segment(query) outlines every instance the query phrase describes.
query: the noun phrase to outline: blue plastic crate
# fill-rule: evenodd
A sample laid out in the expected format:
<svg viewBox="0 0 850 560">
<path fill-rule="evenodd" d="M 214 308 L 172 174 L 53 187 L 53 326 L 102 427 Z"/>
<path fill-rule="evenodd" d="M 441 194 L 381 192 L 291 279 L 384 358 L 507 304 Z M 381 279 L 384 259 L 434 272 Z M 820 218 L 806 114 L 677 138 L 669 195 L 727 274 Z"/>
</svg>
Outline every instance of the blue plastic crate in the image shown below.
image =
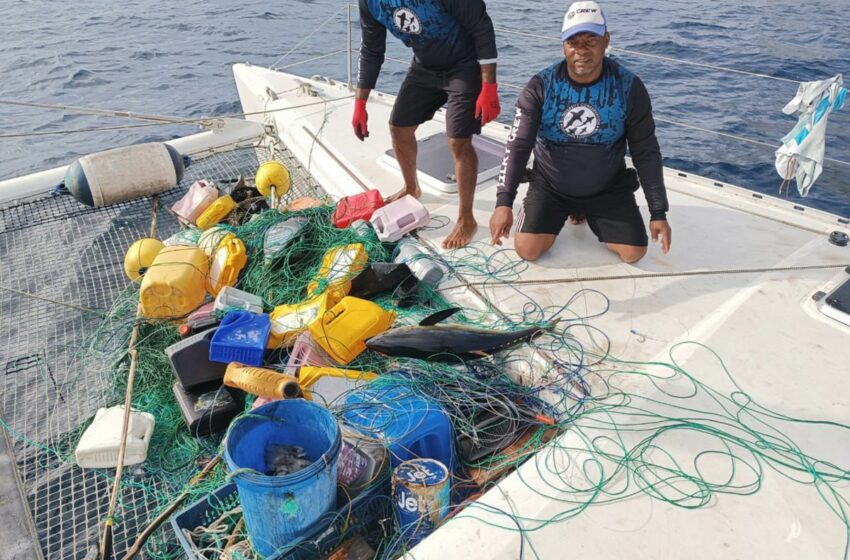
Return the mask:
<svg viewBox="0 0 850 560">
<path fill-rule="evenodd" d="M 222 363 L 237 362 L 254 366 L 262 366 L 268 338 L 271 327 L 270 317 L 264 314 L 260 315 L 254 314 L 247 311 L 233 311 L 226 315 L 212 337 L 209 352 L 209 360 Z"/>
<path fill-rule="evenodd" d="M 292 542 L 288 547 L 265 560 L 306 560 L 324 557 L 353 535 L 360 535 L 369 540 L 379 537 L 382 532 L 391 530 L 377 522 L 392 519 L 389 475 L 387 471 L 371 488 L 364 490 L 350 502 L 343 491 L 338 491 L 338 508 L 322 517 L 301 537 Z M 218 489 L 209 496 L 197 501 L 173 516 L 170 522 L 188 560 L 195 560 L 191 545 L 183 533 L 183 529 L 190 531 L 215 520 L 219 513 L 236 506 L 239 502 L 235 484 L 228 484 Z"/>
</svg>

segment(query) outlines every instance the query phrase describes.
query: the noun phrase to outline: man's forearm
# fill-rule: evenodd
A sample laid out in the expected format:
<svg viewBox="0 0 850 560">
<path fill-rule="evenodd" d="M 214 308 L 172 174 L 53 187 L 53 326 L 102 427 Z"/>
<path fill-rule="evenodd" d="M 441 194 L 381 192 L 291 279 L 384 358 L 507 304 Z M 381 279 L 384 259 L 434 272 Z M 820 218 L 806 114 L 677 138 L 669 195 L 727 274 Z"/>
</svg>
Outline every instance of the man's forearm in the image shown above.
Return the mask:
<svg viewBox="0 0 850 560">
<path fill-rule="evenodd" d="M 485 83 L 496 83 L 497 80 L 496 63 L 490 63 L 486 64 L 482 64 L 481 67 L 482 81 Z"/>
<path fill-rule="evenodd" d="M 355 96 L 355 99 L 360 100 L 368 100 L 370 94 L 372 90 L 367 88 L 357 88 Z"/>
</svg>

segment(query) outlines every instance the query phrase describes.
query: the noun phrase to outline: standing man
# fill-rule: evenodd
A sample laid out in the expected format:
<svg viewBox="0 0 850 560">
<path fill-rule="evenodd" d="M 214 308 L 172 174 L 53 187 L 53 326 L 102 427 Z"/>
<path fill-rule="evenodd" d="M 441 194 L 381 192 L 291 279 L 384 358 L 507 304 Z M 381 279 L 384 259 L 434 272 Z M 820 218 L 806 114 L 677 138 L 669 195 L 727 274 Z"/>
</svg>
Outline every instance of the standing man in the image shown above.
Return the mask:
<svg viewBox="0 0 850 560">
<path fill-rule="evenodd" d="M 604 14 L 596 1 L 578 1 L 569 7 L 563 22 L 562 37 L 565 59 L 540 72 L 530 80 L 517 101 L 515 119 L 501 170 L 495 211 L 490 221 L 492 242 L 498 244 L 509 235 L 513 221 L 512 205 L 532 151 L 536 154 L 532 177 L 516 231 L 515 249 L 522 259 L 534 261 L 550 248 L 568 218 L 575 224 L 585 220 L 598 239 L 625 262 L 634 263 L 646 254 L 648 239 L 645 225 L 633 195 L 639 186 L 635 172 L 626 168 L 625 157 L 627 144 L 650 210 L 649 230 L 654 241 L 660 240 L 663 253 L 669 252 L 672 233 L 666 218 L 668 206 L 661 158 L 649 96 L 641 80 L 627 69 L 605 56 L 610 39 Z"/>
<path fill-rule="evenodd" d="M 384 62 L 387 30 L 413 49 L 414 59 L 399 92 L 390 119 L 393 146 L 404 180 L 404 189 L 388 198 L 388 202 L 408 194 L 418 198 L 421 194 L 417 176 L 417 147 L 415 132 L 419 125 L 433 118 L 436 111 L 447 102 L 446 126 L 459 190 L 459 215 L 454 229 L 443 242 L 443 248 L 453 249 L 467 245 L 478 227 L 473 215 L 473 202 L 478 172 L 478 159 L 472 144 L 472 136 L 479 133 L 483 125 L 495 119 L 500 112 L 496 80 L 497 55 L 493 25 L 482 0 L 359 0 L 362 39 L 353 125 L 355 134 L 362 141 L 368 136 L 366 103 Z"/>
</svg>

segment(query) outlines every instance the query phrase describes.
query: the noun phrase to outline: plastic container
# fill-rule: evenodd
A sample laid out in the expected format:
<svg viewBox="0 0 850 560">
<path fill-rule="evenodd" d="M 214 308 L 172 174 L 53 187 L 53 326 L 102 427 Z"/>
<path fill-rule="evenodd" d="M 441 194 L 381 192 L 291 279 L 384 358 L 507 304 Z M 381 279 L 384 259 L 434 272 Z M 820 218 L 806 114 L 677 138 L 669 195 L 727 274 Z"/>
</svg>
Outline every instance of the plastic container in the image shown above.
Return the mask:
<svg viewBox="0 0 850 560">
<path fill-rule="evenodd" d="M 306 216 L 300 216 L 288 219 L 272 226 L 266 231 L 263 249 L 265 266 L 269 266 L 286 249 L 305 227 L 309 220 Z"/>
<path fill-rule="evenodd" d="M 227 314 L 212 336 L 209 354 L 210 361 L 227 363 L 238 362 L 255 366 L 262 366 L 267 341 L 270 329 L 270 321 L 268 315 L 259 315 L 244 311 L 235 311 Z"/>
<path fill-rule="evenodd" d="M 185 169 L 182 155 L 173 147 L 164 143 L 145 143 L 110 150 L 84 156 L 68 166 L 64 178 L 64 184 L 76 200 L 89 206 L 102 207 L 137 198 L 153 195 L 175 187 L 182 180 Z"/>
<path fill-rule="evenodd" d="M 214 304 L 214 310 L 219 311 L 246 310 L 252 313 L 259 314 L 263 313 L 263 301 L 260 297 L 238 289 L 228 286 L 224 286 L 216 297 Z"/>
<path fill-rule="evenodd" d="M 453 472 L 455 466 L 453 429 L 448 416 L 438 403 L 416 396 L 408 387 L 382 382 L 380 387 L 369 386 L 352 392 L 345 399 L 343 418 L 348 425 L 367 435 L 383 440 L 387 445 L 391 455 L 393 469 L 404 461 L 416 458 L 429 458 L 442 462 Z"/>
<path fill-rule="evenodd" d="M 298 335 L 295 343 L 290 353 L 288 362 L 285 368 L 290 375 L 298 376 L 301 367 L 305 366 L 328 367 L 333 367 L 335 363 L 314 339 L 309 331 L 305 330 Z"/>
<path fill-rule="evenodd" d="M 75 451 L 76 464 L 82 468 L 117 468 L 122 434 L 124 410 L 123 404 L 107 408 L 101 408 L 96 412 L 95 419 L 82 435 Z M 131 410 L 124 459 L 125 466 L 143 463 L 146 459 L 148 447 L 154 430 L 155 422 L 154 416 L 148 413 Z"/>
<path fill-rule="evenodd" d="M 213 361 L 209 358 L 212 338 L 217 332 L 213 330 L 206 330 L 188 337 L 166 348 L 165 353 L 170 362 L 179 381 L 186 389 L 192 392 L 204 392 L 213 386 L 220 386 L 226 370 L 226 364 Z"/>
<path fill-rule="evenodd" d="M 444 275 L 443 269 L 431 258 L 426 254 L 422 247 L 411 239 L 406 239 L 399 242 L 393 262 L 407 264 L 411 271 L 419 281 L 435 288 L 442 280 Z"/>
<path fill-rule="evenodd" d="M 415 459 L 404 462 L 393 470 L 392 485 L 394 509 L 397 530 L 409 546 L 413 546 L 431 533 L 448 514 L 451 495 L 448 470 L 445 465 L 432 459 Z"/>
<path fill-rule="evenodd" d="M 247 252 L 244 243 L 235 236 L 229 236 L 224 239 L 215 252 L 210 265 L 207 288 L 211 295 L 216 296 L 226 286 L 233 286 L 237 283 L 239 275 L 247 262 Z"/>
<path fill-rule="evenodd" d="M 345 197 L 338 202 L 337 207 L 332 217 L 332 221 L 337 228 L 348 228 L 355 220 L 369 220 L 374 212 L 384 206 L 384 201 L 380 191 L 373 189 L 363 193 Z"/>
<path fill-rule="evenodd" d="M 316 278 L 308 284 L 308 295 L 315 295 L 327 291 L 335 291 L 347 296 L 350 289 L 352 280 L 363 270 L 368 260 L 368 255 L 363 244 L 356 243 L 332 248 L 325 253 L 319 272 Z"/>
<path fill-rule="evenodd" d="M 368 491 L 364 491 L 350 501 L 346 492 L 338 491 L 336 508 L 322 516 L 304 535 L 294 540 L 278 553 L 265 560 L 312 560 L 326 557 L 353 534 L 378 539 L 383 535 L 382 525 L 378 522 L 392 516 L 388 477 L 384 477 Z M 186 560 L 197 560 L 196 549 L 189 542 L 184 532 L 212 524 L 220 513 L 240 506 L 236 485 L 232 483 L 223 486 L 173 515 L 169 521 L 178 541 L 183 548 Z"/>
<path fill-rule="evenodd" d="M 241 399 L 238 393 L 232 389 L 219 387 L 198 395 L 189 393 L 178 381 L 171 388 L 190 433 L 196 437 L 208 435 L 224 431 L 235 417 L 242 411 Z"/>
<path fill-rule="evenodd" d="M 389 329 L 396 317 L 395 312 L 385 310 L 373 302 L 353 297 L 345 297 L 316 321 L 310 324 L 308 328 L 313 338 L 330 357 L 340 364 L 348 364 L 366 349 L 365 340 Z"/>
<path fill-rule="evenodd" d="M 425 206 L 417 199 L 410 195 L 406 195 L 375 211 L 370 220 L 378 237 L 381 242 L 394 242 L 399 240 L 408 233 L 429 223 L 430 215 Z"/>
<path fill-rule="evenodd" d="M 210 228 L 225 219 L 236 206 L 236 202 L 229 195 L 225 195 L 218 198 L 197 217 L 196 224 L 200 229 L 205 230 Z"/>
<path fill-rule="evenodd" d="M 378 375 L 373 372 L 325 367 L 303 366 L 299 371 L 297 376 L 300 384 L 305 393 L 305 397 L 325 405 L 334 402 L 342 395 L 366 383 L 377 379 Z"/>
<path fill-rule="evenodd" d="M 295 341 L 299 334 L 305 330 L 309 324 L 315 321 L 340 301 L 341 295 L 335 291 L 327 291 L 304 302 L 292 305 L 282 305 L 275 307 L 270 316 L 272 325 L 269 338 L 268 347 L 272 349 L 291 346 Z"/>
<path fill-rule="evenodd" d="M 207 256 L 211 258 L 219 246 L 224 240 L 235 236 L 223 226 L 214 226 L 201 232 L 198 239 L 197 246 L 202 249 Z"/>
<path fill-rule="evenodd" d="M 198 246 L 199 238 L 200 240 L 201 230 L 195 227 L 188 227 L 180 230 L 163 241 L 164 245 L 169 246 L 185 246 L 194 247 Z"/>
<path fill-rule="evenodd" d="M 219 196 L 219 192 L 217 188 L 206 181 L 200 180 L 192 184 L 187 191 L 185 195 L 172 206 L 172 211 L 180 218 L 188 223 L 194 224 L 197 219 Z"/>
<path fill-rule="evenodd" d="M 263 398 L 276 400 L 288 398 L 298 398 L 302 396 L 302 391 L 297 378 L 268 369 L 248 366 L 237 362 L 231 362 L 227 367 L 224 379 L 224 384 L 229 387 L 236 388 Z"/>
<path fill-rule="evenodd" d="M 350 228 L 356 233 L 358 237 L 365 239 L 371 239 L 371 236 L 374 235 L 374 230 L 370 222 L 366 220 L 356 220 L 351 224 Z"/>
<path fill-rule="evenodd" d="M 312 525 L 335 506 L 338 460 L 341 443 L 341 431 L 334 416 L 325 407 L 300 399 L 274 401 L 234 420 L 227 435 L 224 457 L 232 478 L 237 486 L 246 526 L 253 545 L 260 554 L 268 556 L 307 533 Z M 298 446 L 304 449 L 312 463 L 306 468 L 294 473 L 282 476 L 268 476 L 265 455 L 266 447 L 273 444 Z"/>
<path fill-rule="evenodd" d="M 199 307 L 203 302 L 206 295 L 205 283 L 208 272 L 208 259 L 202 250 L 191 247 L 174 246 L 176 247 L 165 247 L 158 253 L 151 266 L 146 272 L 142 281 L 139 294 L 142 315 L 148 319 L 182 317 Z"/>
</svg>

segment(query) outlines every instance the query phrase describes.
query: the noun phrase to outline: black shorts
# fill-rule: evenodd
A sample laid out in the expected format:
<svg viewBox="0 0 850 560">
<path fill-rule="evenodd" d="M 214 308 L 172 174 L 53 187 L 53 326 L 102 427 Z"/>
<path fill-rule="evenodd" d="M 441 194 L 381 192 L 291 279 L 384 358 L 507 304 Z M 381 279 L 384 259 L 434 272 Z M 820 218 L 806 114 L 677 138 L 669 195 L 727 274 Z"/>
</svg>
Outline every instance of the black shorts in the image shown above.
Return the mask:
<svg viewBox="0 0 850 560">
<path fill-rule="evenodd" d="M 516 228 L 516 232 L 538 234 L 559 234 L 570 215 L 584 215 L 589 226 L 600 242 L 621 244 L 646 247 L 649 243 L 645 224 L 635 199 L 634 193 L 638 186 L 636 174 L 633 170 L 629 170 L 620 185 L 594 196 L 585 198 L 569 197 L 557 192 L 537 173 L 533 173 Z"/>
<path fill-rule="evenodd" d="M 390 119 L 390 125 L 401 127 L 417 126 L 432 119 L 437 110 L 447 103 L 446 126 L 448 138 L 470 138 L 481 131 L 481 122 L 474 116 L 476 102 L 481 89 L 482 82 L 480 65 L 476 63 L 464 64 L 443 72 L 429 70 L 414 62 L 411 66 L 399 91 Z"/>
</svg>

